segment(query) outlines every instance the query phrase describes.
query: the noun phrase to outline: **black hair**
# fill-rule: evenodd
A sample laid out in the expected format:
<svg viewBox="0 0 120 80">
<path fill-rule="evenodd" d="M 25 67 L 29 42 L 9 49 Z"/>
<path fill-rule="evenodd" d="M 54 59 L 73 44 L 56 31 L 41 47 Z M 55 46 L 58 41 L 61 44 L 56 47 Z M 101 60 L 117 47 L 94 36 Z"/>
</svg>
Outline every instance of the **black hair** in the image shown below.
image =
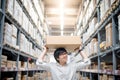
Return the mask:
<svg viewBox="0 0 120 80">
<path fill-rule="evenodd" d="M 54 56 L 55 60 L 59 63 L 59 60 L 56 59 L 59 58 L 59 55 L 64 52 L 68 52 L 67 51 L 65 48 L 61 47 L 59 48 L 57 48 L 54 52 Z"/>
</svg>

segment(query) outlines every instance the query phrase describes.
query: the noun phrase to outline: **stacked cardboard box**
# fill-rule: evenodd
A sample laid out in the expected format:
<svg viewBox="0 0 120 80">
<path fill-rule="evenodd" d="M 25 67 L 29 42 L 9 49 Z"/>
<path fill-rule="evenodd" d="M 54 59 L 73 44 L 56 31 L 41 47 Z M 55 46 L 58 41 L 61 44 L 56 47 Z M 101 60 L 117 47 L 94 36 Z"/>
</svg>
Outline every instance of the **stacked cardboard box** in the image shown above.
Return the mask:
<svg viewBox="0 0 120 80">
<path fill-rule="evenodd" d="M 27 80 L 27 75 L 21 75 L 21 80 Z"/>
<path fill-rule="evenodd" d="M 25 62 L 21 61 L 21 68 L 27 68 L 27 62 Z"/>
<path fill-rule="evenodd" d="M 10 25 L 12 26 L 12 45 L 17 48 L 20 48 L 16 45 L 17 41 L 17 29 L 14 25 Z"/>
<path fill-rule="evenodd" d="M 20 39 L 20 50 L 23 51 L 25 50 L 25 37 L 22 33 Z"/>
<path fill-rule="evenodd" d="M 4 44 L 8 44 L 11 45 L 12 41 L 12 26 L 10 24 L 6 23 L 5 22 L 4 33 L 4 41 L 3 39 L 4 43 Z"/>
<path fill-rule="evenodd" d="M 94 17 L 89 24 L 89 28 L 90 26 L 89 31 L 89 35 L 93 34 L 95 30 L 95 26 L 97 22 L 97 18 L 95 17 Z"/>
<path fill-rule="evenodd" d="M 6 11 L 10 13 L 12 16 L 14 12 L 14 0 L 7 0 L 6 7 Z"/>
<path fill-rule="evenodd" d="M 106 67 L 106 63 L 105 62 L 101 62 L 100 67 L 101 69 L 105 69 Z"/>
<path fill-rule="evenodd" d="M 28 80 L 34 80 L 34 77 L 28 77 Z"/>
<path fill-rule="evenodd" d="M 28 29 L 29 26 L 29 22 L 30 23 L 28 18 L 24 12 L 23 14 L 22 25 L 23 29 L 27 32 L 29 31 L 29 27 Z"/>
<path fill-rule="evenodd" d="M 103 75 L 102 80 L 108 80 L 108 76 L 107 75 Z"/>
<path fill-rule="evenodd" d="M 100 6 L 101 15 L 100 18 L 102 19 L 105 14 L 105 6 L 104 1 L 106 0 L 102 0 Z"/>
<path fill-rule="evenodd" d="M 102 0 L 101 4 L 100 4 L 101 16 L 101 20 L 107 11 L 108 13 L 108 9 L 109 10 L 111 5 L 111 1 L 109 0 Z"/>
<path fill-rule="evenodd" d="M 100 75 L 100 80 L 113 80 L 113 76 L 109 76 L 104 74 L 105 75 Z"/>
<path fill-rule="evenodd" d="M 16 0 L 15 0 L 14 7 L 14 16 L 13 14 L 14 17 L 21 26 L 22 24 L 22 13 L 23 13 L 22 9 Z"/>
<path fill-rule="evenodd" d="M 18 72 L 18 79 L 16 80 L 21 80 L 21 72 Z"/>
<path fill-rule="evenodd" d="M 94 53 L 97 53 L 98 51 L 98 41 L 95 41 L 94 46 Z"/>
<path fill-rule="evenodd" d="M 7 56 L 2 55 L 1 58 L 1 67 L 6 67 L 7 63 Z"/>
<path fill-rule="evenodd" d="M 89 44 L 86 46 L 85 46 L 83 51 L 86 53 L 88 53 L 88 56 L 92 55 L 89 53 Z"/>
<path fill-rule="evenodd" d="M 91 70 L 92 69 L 97 70 L 98 68 L 98 63 L 96 62 L 92 62 Z"/>
<path fill-rule="evenodd" d="M 13 66 L 12 61 L 8 60 L 7 61 L 7 66 L 8 68 L 12 68 Z"/>
<path fill-rule="evenodd" d="M 16 68 L 16 62 L 15 61 L 7 60 L 7 67 L 10 68 Z"/>
<path fill-rule="evenodd" d="M 96 45 L 94 46 L 95 43 L 97 43 L 97 39 L 95 38 L 93 38 L 90 43 L 90 45 L 91 55 L 95 54 L 95 52 L 94 48 L 98 49 L 97 48 Z"/>
<path fill-rule="evenodd" d="M 110 23 L 105 27 L 106 31 L 106 47 L 108 47 L 112 46 L 112 23 Z"/>
<path fill-rule="evenodd" d="M 35 6 L 37 11 L 38 11 L 40 18 L 40 19 L 43 23 L 44 19 L 44 15 L 43 17 L 44 12 L 44 8 L 43 5 L 44 7 L 43 3 L 38 0 L 35 1 L 33 0 L 33 2 Z M 40 4 L 39 5 L 39 3 L 40 3 Z M 40 7 L 40 5 L 41 5 L 41 6 Z"/>
<path fill-rule="evenodd" d="M 103 69 L 107 69 L 112 70 L 113 69 L 113 65 L 111 63 L 101 62 L 100 68 Z"/>
<path fill-rule="evenodd" d="M 110 4 L 110 0 L 104 0 L 104 5 L 105 5 L 104 9 L 105 7 L 105 12 L 107 12 L 111 5 Z"/>
<path fill-rule="evenodd" d="M 18 69 L 22 68 L 21 67 L 21 61 L 19 61 L 18 64 Z"/>
</svg>

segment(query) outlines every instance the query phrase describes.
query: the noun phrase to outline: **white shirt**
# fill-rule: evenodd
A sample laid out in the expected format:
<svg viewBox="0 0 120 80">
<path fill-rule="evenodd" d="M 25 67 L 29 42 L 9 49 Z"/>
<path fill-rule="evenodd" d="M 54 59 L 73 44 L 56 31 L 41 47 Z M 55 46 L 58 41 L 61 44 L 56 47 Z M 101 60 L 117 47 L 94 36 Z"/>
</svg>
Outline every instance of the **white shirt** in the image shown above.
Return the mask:
<svg viewBox="0 0 120 80">
<path fill-rule="evenodd" d="M 52 78 L 52 80 L 76 80 L 76 71 L 81 69 L 90 64 L 92 62 L 88 59 L 85 60 L 80 62 L 73 62 L 69 63 L 64 66 L 62 66 L 58 63 L 48 63 L 42 62 L 38 60 L 37 59 L 36 64 L 40 66 L 40 68 L 51 72 Z"/>
</svg>

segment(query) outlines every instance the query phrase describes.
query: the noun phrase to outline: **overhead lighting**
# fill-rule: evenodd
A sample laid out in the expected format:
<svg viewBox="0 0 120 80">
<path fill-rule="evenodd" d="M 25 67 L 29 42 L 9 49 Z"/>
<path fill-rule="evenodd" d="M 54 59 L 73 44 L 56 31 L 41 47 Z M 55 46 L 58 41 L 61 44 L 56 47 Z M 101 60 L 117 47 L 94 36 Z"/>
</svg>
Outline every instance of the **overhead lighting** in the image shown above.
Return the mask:
<svg viewBox="0 0 120 80">
<path fill-rule="evenodd" d="M 64 23 L 64 5 L 63 0 L 61 0 L 60 7 L 60 23 L 61 35 L 62 37 L 63 33 Z"/>
<path fill-rule="evenodd" d="M 61 32 L 61 36 L 63 36 L 63 29 Z"/>
</svg>

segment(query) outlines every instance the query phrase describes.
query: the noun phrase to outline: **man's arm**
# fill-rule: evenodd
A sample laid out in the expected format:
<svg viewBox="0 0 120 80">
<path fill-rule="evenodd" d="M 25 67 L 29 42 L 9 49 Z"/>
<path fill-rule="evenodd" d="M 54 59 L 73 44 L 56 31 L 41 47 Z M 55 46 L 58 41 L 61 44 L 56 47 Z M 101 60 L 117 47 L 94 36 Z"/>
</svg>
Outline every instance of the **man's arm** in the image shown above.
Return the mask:
<svg viewBox="0 0 120 80">
<path fill-rule="evenodd" d="M 81 55 L 83 59 L 88 59 L 88 58 L 87 54 L 82 51 L 80 51 L 80 55 Z"/>
<path fill-rule="evenodd" d="M 36 62 L 36 63 L 40 68 L 41 70 L 45 70 L 50 71 L 50 64 L 43 61 L 48 49 L 47 47 L 43 47 L 43 51 L 39 57 L 38 58 Z"/>
<path fill-rule="evenodd" d="M 46 54 L 48 50 L 48 48 L 44 46 L 43 48 L 43 52 L 41 53 L 40 57 L 38 57 L 39 62 L 40 61 L 43 61 Z"/>
</svg>

